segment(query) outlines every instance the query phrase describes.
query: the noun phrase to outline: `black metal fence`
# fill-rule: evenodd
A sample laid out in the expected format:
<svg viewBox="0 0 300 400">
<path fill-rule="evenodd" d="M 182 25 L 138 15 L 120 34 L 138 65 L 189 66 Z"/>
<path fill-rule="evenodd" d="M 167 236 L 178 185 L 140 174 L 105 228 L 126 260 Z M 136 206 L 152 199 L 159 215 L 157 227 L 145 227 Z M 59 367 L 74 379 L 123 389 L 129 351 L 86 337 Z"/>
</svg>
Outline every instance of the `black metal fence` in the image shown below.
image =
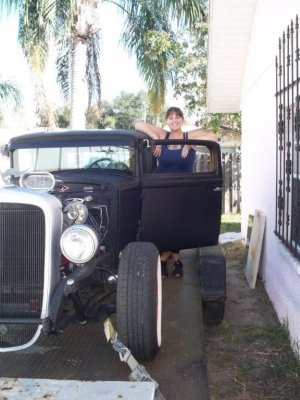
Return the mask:
<svg viewBox="0 0 300 400">
<path fill-rule="evenodd" d="M 299 20 L 297 15 L 294 24 L 293 20 L 279 39 L 279 48 L 275 63 L 276 69 L 276 120 L 277 126 L 276 133 L 277 153 L 276 162 L 277 166 L 276 175 L 276 210 L 275 233 L 286 246 L 300 259 L 300 159 L 299 155 L 300 145 L 300 76 L 299 72 L 300 64 L 299 31 Z"/>
<path fill-rule="evenodd" d="M 227 213 L 241 213 L 241 154 L 239 150 L 233 151 L 235 152 L 222 153 L 223 186 L 222 197 L 222 214 Z M 206 172 L 210 171 L 210 154 L 200 153 L 202 154 L 197 154 L 196 161 L 196 166 L 195 171 L 200 172 Z"/>
<path fill-rule="evenodd" d="M 222 154 L 223 181 L 224 181 L 223 185 L 222 206 L 222 213 L 241 213 L 241 154 L 239 150 L 235 152 Z"/>
</svg>

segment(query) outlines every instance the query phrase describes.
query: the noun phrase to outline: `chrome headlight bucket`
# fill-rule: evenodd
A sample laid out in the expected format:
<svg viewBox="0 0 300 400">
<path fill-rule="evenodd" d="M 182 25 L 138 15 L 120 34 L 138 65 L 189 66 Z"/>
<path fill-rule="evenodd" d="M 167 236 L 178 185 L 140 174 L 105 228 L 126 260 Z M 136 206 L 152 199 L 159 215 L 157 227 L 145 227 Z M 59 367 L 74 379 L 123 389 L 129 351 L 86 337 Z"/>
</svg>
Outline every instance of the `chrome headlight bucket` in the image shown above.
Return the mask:
<svg viewBox="0 0 300 400">
<path fill-rule="evenodd" d="M 82 264 L 87 262 L 93 258 L 97 251 L 99 247 L 99 238 L 97 233 L 92 227 L 85 225 L 76 224 L 67 228 L 62 234 L 60 242 L 61 250 L 64 256 L 70 261 L 77 264 Z"/>
</svg>

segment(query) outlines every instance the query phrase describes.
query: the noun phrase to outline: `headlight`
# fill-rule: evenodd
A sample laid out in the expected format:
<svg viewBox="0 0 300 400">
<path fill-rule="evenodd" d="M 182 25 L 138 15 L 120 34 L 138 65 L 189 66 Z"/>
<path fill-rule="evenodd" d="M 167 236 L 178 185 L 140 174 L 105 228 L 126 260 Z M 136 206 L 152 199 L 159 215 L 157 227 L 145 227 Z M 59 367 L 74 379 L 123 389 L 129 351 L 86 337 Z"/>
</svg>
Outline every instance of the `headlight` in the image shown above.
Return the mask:
<svg viewBox="0 0 300 400">
<path fill-rule="evenodd" d="M 64 209 L 64 214 L 65 212 L 67 217 L 70 221 L 74 221 L 75 224 L 82 224 L 87 220 L 88 214 L 88 210 L 85 204 L 81 203 L 83 202 L 78 200 L 74 200 L 69 203 L 68 203 Z"/>
<path fill-rule="evenodd" d="M 99 244 L 99 240 L 96 231 L 92 228 L 86 225 L 81 225 L 77 224 L 71 226 L 64 231 L 61 238 L 60 242 L 61 250 L 64 256 L 69 260 L 74 263 L 81 264 L 89 261 L 95 254 L 98 248 Z"/>
</svg>

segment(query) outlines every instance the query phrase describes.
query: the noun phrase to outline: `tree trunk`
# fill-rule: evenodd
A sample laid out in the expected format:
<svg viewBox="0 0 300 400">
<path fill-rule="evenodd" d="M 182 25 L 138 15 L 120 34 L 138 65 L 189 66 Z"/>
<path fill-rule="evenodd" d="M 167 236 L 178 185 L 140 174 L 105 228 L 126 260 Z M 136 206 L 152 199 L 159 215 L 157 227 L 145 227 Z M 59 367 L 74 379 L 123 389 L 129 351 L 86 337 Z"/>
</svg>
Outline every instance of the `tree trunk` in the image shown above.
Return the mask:
<svg viewBox="0 0 300 400">
<path fill-rule="evenodd" d="M 71 129 L 85 129 L 86 123 L 85 119 L 85 115 L 87 104 L 87 94 L 86 71 L 86 45 L 85 40 L 75 37 L 73 40 L 72 59 L 71 66 L 72 70 L 71 73 L 72 77 L 71 100 L 71 116 L 70 125 Z"/>
</svg>

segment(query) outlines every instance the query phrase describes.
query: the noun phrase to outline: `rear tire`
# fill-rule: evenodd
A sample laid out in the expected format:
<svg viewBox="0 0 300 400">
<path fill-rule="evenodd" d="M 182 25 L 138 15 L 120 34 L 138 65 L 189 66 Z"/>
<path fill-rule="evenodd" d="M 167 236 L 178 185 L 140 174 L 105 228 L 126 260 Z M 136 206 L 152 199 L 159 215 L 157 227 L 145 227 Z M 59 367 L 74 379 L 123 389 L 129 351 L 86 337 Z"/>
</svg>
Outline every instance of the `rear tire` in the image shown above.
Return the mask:
<svg viewBox="0 0 300 400">
<path fill-rule="evenodd" d="M 141 361 L 148 360 L 154 357 L 161 344 L 161 302 L 162 298 L 161 275 L 160 259 L 158 250 L 152 243 L 142 242 L 134 242 L 128 244 L 122 252 L 121 259 L 119 264 L 117 290 L 117 326 L 120 340 L 129 348 L 134 356 Z"/>
</svg>

